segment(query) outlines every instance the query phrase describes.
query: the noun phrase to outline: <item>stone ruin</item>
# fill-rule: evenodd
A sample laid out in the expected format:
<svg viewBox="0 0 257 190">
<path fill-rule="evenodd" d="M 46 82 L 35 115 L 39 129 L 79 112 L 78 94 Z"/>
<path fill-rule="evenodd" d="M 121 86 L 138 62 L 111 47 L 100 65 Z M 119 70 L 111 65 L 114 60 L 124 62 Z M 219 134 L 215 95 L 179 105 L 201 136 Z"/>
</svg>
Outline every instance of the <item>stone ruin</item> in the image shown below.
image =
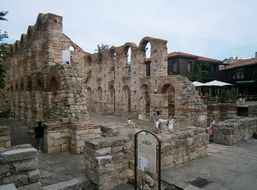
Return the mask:
<svg viewBox="0 0 257 190">
<path fill-rule="evenodd" d="M 107 183 L 110 189 L 127 182 L 131 176 L 132 167 L 133 163 L 129 162 L 133 156 L 133 136 L 109 135 L 104 134 L 103 128 L 90 122 L 89 112 L 100 112 L 117 115 L 128 115 L 142 119 L 150 119 L 158 111 L 163 118 L 173 117 L 176 121 L 177 131 L 173 134 L 168 133 L 158 134 L 163 143 L 162 167 L 166 167 L 181 164 L 205 155 L 208 139 L 204 129 L 196 127 L 207 127 L 207 109 L 194 87 L 188 79 L 179 75 L 167 74 L 167 41 L 150 37 L 146 37 L 141 40 L 138 46 L 131 42 L 92 54 L 84 51 L 61 31 L 63 27 L 62 17 L 57 15 L 39 13 L 35 26 L 29 26 L 26 34 L 22 34 L 20 40 L 9 47 L 13 55 L 4 64 L 7 71 L 7 86 L 2 90 L 0 104 L 4 112 L 8 112 L 9 116 L 20 119 L 33 127 L 39 119 L 46 124 L 45 137 L 45 152 L 58 152 L 70 150 L 79 154 L 84 152 L 85 162 L 88 178 L 100 189 L 106 189 Z"/>
<path fill-rule="evenodd" d="M 143 38 L 139 44 L 129 43 L 92 54 L 84 51 L 63 33 L 62 17 L 57 15 L 39 13 L 35 26 L 29 26 L 26 34 L 22 34 L 20 40 L 9 48 L 14 55 L 3 64 L 7 70 L 7 85 L 2 93 L 1 104 L 5 111 L 9 111 L 9 115 L 15 118 L 20 119 L 30 125 L 34 125 L 38 120 L 42 120 L 47 125 L 46 138 L 46 151 L 51 152 L 65 151 L 69 149 L 77 153 L 83 153 L 84 140 L 101 136 L 100 128 L 91 124 L 87 110 L 116 114 L 129 113 L 134 116 L 144 119 L 149 118 L 158 110 L 164 119 L 171 115 L 176 121 L 176 125 L 182 128 L 193 126 L 205 127 L 207 118 L 206 107 L 189 80 L 178 75 L 167 75 L 167 41 L 160 39 L 148 37 Z M 147 59 L 146 50 L 150 44 L 150 57 Z"/>
</svg>

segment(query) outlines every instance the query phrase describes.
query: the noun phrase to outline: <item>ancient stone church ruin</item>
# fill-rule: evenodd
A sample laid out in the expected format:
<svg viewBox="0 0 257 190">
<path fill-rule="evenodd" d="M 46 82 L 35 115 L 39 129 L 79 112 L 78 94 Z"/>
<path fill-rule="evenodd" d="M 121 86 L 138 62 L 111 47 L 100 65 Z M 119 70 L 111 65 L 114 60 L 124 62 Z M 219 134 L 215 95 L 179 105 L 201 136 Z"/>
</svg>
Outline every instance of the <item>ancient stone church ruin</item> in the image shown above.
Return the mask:
<svg viewBox="0 0 257 190">
<path fill-rule="evenodd" d="M 165 118 L 172 116 L 176 121 L 177 126 L 184 128 L 191 126 L 206 126 L 206 107 L 187 78 L 176 75 L 167 75 L 167 41 L 160 39 L 148 37 L 143 38 L 138 45 L 129 42 L 121 46 L 115 47 L 92 54 L 84 51 L 62 32 L 63 25 L 62 17 L 54 14 L 39 14 L 35 26 L 29 26 L 26 34 L 22 34 L 20 40 L 11 46 L 13 56 L 4 63 L 7 70 L 7 84 L 2 95 L 1 104 L 14 118 L 18 118 L 29 124 L 33 124 L 40 119 L 47 124 L 46 143 L 46 148 L 48 152 L 64 151 L 70 149 L 78 153 L 82 153 L 85 139 L 99 137 L 101 133 L 100 129 L 90 123 L 89 111 L 103 112 L 115 114 L 129 113 L 135 117 L 139 117 L 143 119 L 148 119 L 157 111 Z"/>
<path fill-rule="evenodd" d="M 29 26 L 26 34 L 22 34 L 20 40 L 9 47 L 13 55 L 4 64 L 7 71 L 6 86 L 1 92 L 0 104 L 2 109 L 12 117 L 19 119 L 32 126 L 40 119 L 46 124 L 45 137 L 45 152 L 58 152 L 70 150 L 79 154 L 84 152 L 86 175 L 99 189 L 110 189 L 127 182 L 132 175 L 133 141 L 133 136 L 117 134 L 110 132 L 116 128 L 106 128 L 104 133 L 103 127 L 90 122 L 90 112 L 101 112 L 116 115 L 127 115 L 145 120 L 151 120 L 153 115 L 158 112 L 163 118 L 173 117 L 176 122 L 177 132 L 173 134 L 167 133 L 158 134 L 162 142 L 162 167 L 166 167 L 181 164 L 206 154 L 206 147 L 208 139 L 204 129 L 199 127 L 207 127 L 207 108 L 195 90 L 195 88 L 188 79 L 171 73 L 167 74 L 167 41 L 150 37 L 143 38 L 138 45 L 130 42 L 120 46 L 97 52 L 92 54 L 84 51 L 63 33 L 62 17 L 54 14 L 39 14 L 35 26 Z"/>
</svg>

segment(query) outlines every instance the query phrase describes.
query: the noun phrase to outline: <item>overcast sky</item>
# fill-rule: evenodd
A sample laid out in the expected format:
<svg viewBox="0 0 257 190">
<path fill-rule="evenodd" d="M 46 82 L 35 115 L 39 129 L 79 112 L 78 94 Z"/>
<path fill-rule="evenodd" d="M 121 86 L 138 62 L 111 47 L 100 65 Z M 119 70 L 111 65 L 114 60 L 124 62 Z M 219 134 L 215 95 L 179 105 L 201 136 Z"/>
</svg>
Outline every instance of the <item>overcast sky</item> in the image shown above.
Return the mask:
<svg viewBox="0 0 257 190">
<path fill-rule="evenodd" d="M 168 52 L 181 51 L 206 56 L 223 60 L 228 57 L 234 56 L 243 57 L 253 57 L 255 51 L 257 51 L 257 0 L 90 0 L 0 0 L 1 10 L 10 12 L 7 14 L 8 22 L 0 22 L 0 29 L 8 31 L 10 39 L 20 39 L 20 35 L 26 32 L 29 25 L 35 24 L 38 13 L 53 13 L 63 16 L 64 33 L 69 36 L 72 40 L 86 51 L 93 53 L 97 45 L 102 43 L 117 46 L 122 45 L 127 42 L 135 42 L 137 45 L 144 36 L 150 36 L 164 39 L 168 41 Z"/>
</svg>

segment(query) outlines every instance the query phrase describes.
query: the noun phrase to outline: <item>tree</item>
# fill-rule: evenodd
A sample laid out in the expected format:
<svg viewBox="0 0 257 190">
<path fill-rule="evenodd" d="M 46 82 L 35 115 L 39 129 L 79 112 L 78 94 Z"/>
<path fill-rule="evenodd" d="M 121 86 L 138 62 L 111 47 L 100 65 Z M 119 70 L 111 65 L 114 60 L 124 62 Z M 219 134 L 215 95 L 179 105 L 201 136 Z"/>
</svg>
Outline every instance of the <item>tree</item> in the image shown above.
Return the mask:
<svg viewBox="0 0 257 190">
<path fill-rule="evenodd" d="M 106 44 L 103 44 L 103 42 L 100 46 L 98 43 L 97 47 L 98 48 L 94 51 L 101 52 L 105 50 L 108 50 L 110 46 Z"/>
<path fill-rule="evenodd" d="M 8 46 L 4 41 L 4 39 L 8 38 L 8 35 L 6 31 L 3 32 L 3 34 L 0 28 L 0 86 L 1 89 L 4 88 L 5 84 L 5 76 L 6 72 L 2 64 L 1 63 L 3 61 L 9 56 L 8 50 Z M 8 20 L 4 17 L 6 16 L 8 12 L 6 11 L 0 11 L 0 20 L 2 21 L 6 21 Z"/>
<path fill-rule="evenodd" d="M 202 70 L 199 64 L 195 63 L 195 69 L 194 80 L 197 81 L 201 81 L 202 77 Z"/>
</svg>

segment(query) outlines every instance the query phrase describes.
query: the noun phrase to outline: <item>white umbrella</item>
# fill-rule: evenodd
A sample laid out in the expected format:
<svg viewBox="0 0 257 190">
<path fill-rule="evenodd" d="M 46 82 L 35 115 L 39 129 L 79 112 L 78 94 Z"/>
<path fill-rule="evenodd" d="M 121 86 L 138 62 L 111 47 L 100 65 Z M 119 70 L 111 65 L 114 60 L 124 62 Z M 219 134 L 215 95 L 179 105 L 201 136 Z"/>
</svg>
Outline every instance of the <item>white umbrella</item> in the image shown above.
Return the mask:
<svg viewBox="0 0 257 190">
<path fill-rule="evenodd" d="M 198 82 L 199 81 L 196 81 L 192 82 L 193 85 L 197 87 L 204 86 L 204 83 Z"/>
<path fill-rule="evenodd" d="M 216 80 L 214 80 L 203 84 L 203 86 L 220 86 L 218 87 L 225 86 L 232 85 L 232 84 L 220 81 Z"/>
</svg>

